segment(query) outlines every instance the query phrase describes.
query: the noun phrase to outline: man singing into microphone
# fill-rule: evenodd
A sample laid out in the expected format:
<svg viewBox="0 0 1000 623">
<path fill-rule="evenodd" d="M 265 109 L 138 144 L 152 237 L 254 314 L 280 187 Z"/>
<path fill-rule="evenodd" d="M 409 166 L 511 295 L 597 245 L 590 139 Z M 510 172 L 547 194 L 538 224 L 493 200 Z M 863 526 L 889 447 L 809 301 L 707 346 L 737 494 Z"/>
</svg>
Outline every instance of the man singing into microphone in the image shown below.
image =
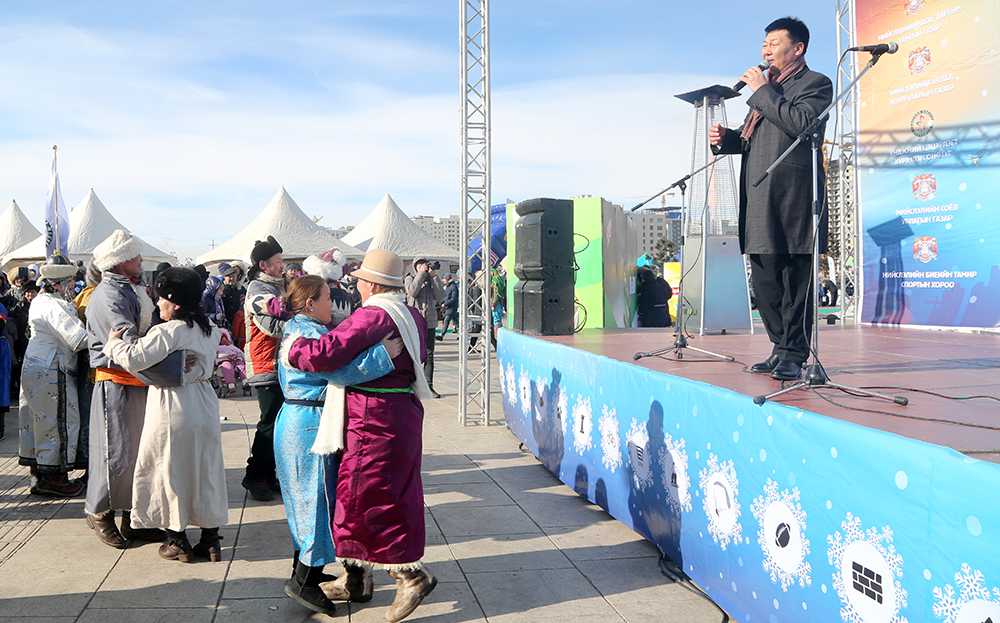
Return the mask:
<svg viewBox="0 0 1000 623">
<path fill-rule="evenodd" d="M 766 360 L 751 366 L 750 372 L 767 373 L 779 380 L 798 379 L 809 352 L 809 334 L 813 319 L 811 282 L 813 235 L 811 210 L 812 188 L 809 142 L 803 142 L 757 188 L 752 185 L 772 162 L 807 128 L 832 101 L 832 84 L 829 78 L 806 67 L 805 56 L 809 42 L 809 30 L 801 20 L 786 16 L 766 26 L 762 56 L 770 65 L 767 75 L 756 65 L 743 73 L 742 80 L 755 93 L 746 100 L 751 110 L 740 129 L 734 130 L 715 125 L 709 130 L 709 140 L 715 154 L 741 154 L 739 230 L 741 249 L 750 258 L 752 279 L 758 309 L 773 346 L 771 354 Z M 826 221 L 824 217 L 818 234 L 822 251 L 827 246 Z M 825 187 L 821 160 L 819 188 L 823 194 Z"/>
</svg>

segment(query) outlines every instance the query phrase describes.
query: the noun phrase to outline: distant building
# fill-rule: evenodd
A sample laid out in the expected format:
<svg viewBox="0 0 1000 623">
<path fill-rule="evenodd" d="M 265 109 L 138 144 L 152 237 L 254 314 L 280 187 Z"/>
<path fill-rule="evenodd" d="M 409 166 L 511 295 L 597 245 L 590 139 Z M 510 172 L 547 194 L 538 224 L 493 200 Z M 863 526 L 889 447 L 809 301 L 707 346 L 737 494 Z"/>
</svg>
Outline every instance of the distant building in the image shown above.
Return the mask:
<svg viewBox="0 0 1000 623">
<path fill-rule="evenodd" d="M 461 218 L 458 214 L 445 217 L 423 216 L 415 216 L 410 219 L 434 238 L 452 248 L 457 250 L 461 248 Z M 470 226 L 475 227 L 482 223 L 482 219 L 470 219 Z"/>
<path fill-rule="evenodd" d="M 342 239 L 355 228 L 353 225 L 344 226 L 344 227 L 336 228 L 327 228 L 333 235 L 339 239 Z"/>
</svg>

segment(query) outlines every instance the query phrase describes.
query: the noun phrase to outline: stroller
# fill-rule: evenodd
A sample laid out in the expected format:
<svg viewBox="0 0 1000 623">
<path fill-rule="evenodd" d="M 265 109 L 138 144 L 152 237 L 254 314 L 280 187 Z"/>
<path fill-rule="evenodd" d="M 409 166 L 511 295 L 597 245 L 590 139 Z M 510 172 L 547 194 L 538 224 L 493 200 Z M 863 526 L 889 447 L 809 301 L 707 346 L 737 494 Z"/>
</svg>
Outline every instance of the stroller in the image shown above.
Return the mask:
<svg viewBox="0 0 1000 623">
<path fill-rule="evenodd" d="M 228 330 L 222 329 L 222 335 L 217 352 L 213 376 L 211 382 L 219 398 L 225 398 L 236 395 L 238 387 L 242 389 L 242 396 L 251 396 L 250 386 L 246 382 L 246 370 L 244 353 L 237 347 L 233 345 L 232 337 Z"/>
</svg>

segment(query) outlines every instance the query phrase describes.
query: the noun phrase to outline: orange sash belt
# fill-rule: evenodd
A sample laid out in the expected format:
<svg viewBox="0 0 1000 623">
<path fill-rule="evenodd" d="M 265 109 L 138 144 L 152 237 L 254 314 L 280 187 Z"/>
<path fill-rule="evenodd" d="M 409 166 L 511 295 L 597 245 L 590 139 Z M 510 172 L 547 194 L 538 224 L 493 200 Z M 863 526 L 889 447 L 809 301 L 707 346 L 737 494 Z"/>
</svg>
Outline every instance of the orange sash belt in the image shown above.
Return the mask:
<svg viewBox="0 0 1000 623">
<path fill-rule="evenodd" d="M 129 386 L 142 387 L 147 386 L 133 375 L 124 370 L 100 367 L 95 370 L 95 382 L 104 381 L 110 381 L 116 384 Z"/>
</svg>

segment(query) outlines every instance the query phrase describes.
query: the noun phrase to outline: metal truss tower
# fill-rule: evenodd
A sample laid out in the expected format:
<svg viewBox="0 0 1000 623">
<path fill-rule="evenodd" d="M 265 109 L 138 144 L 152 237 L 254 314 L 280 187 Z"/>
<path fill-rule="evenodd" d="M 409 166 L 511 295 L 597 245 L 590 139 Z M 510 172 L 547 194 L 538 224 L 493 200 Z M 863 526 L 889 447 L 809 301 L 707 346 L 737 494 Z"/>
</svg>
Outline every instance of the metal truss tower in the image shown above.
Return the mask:
<svg viewBox="0 0 1000 623">
<path fill-rule="evenodd" d="M 837 151 L 837 189 L 836 196 L 839 203 L 838 238 L 839 245 L 837 263 L 839 287 L 843 322 L 848 323 L 857 322 L 860 296 L 860 247 L 857 174 L 858 120 L 858 102 L 855 90 L 842 100 L 837 108 L 838 134 L 835 138 Z M 846 50 L 855 45 L 856 22 L 854 0 L 836 0 L 837 55 L 840 59 Z M 851 55 L 837 68 L 836 86 L 838 93 L 852 82 L 856 74 L 855 56 Z"/>
<path fill-rule="evenodd" d="M 489 0 L 459 0 L 460 16 L 461 168 L 461 223 L 459 293 L 460 315 L 459 364 L 459 420 L 465 425 L 490 425 L 491 354 L 490 255 L 490 181 L 491 147 L 489 32 Z M 469 279 L 470 259 L 467 252 L 470 243 L 477 235 L 482 235 L 482 244 L 478 253 L 482 269 L 475 280 Z"/>
</svg>

